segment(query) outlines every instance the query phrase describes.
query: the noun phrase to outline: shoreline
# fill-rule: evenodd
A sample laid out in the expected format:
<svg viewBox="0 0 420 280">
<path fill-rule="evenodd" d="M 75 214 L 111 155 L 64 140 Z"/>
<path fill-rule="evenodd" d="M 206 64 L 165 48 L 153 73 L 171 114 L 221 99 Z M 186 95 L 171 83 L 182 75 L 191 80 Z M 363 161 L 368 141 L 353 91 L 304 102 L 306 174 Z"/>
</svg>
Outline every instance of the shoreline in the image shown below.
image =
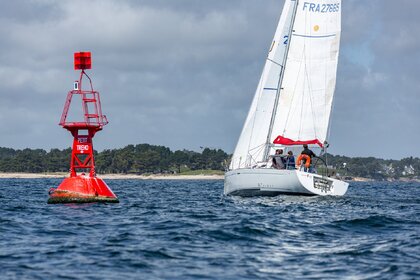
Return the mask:
<svg viewBox="0 0 420 280">
<path fill-rule="evenodd" d="M 207 175 L 203 174 L 193 175 L 166 175 L 162 174 L 146 175 L 124 174 L 98 174 L 98 177 L 104 179 L 113 179 L 117 180 L 122 179 L 152 180 L 223 180 L 225 175 Z M 0 179 L 31 179 L 54 178 L 65 178 L 70 175 L 67 173 L 0 173 Z"/>
<path fill-rule="evenodd" d="M 202 174 L 192 175 L 177 175 L 169 174 L 171 175 L 159 174 L 146 175 L 126 174 L 98 174 L 98 177 L 107 180 L 122 180 L 126 179 L 143 180 L 224 180 L 224 175 L 219 175 L 215 174 L 211 175 Z M 0 172 L 0 179 L 34 179 L 57 178 L 64 178 L 69 177 L 69 173 L 24 173 L 20 172 L 16 173 L 10 172 Z M 354 177 L 350 180 L 343 180 L 349 182 L 374 182 L 374 179 L 359 177 Z M 420 179 L 409 179 L 405 178 L 393 179 L 388 179 L 383 182 L 394 182 L 398 181 L 405 182 L 420 182 Z"/>
</svg>

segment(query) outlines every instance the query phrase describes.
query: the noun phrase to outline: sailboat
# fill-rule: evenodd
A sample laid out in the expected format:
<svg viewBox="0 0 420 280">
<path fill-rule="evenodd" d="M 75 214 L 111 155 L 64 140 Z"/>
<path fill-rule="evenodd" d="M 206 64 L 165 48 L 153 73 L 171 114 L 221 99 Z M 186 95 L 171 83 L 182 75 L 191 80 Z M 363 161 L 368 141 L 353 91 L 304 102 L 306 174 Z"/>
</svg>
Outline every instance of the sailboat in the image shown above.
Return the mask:
<svg viewBox="0 0 420 280">
<path fill-rule="evenodd" d="M 285 0 L 283 9 L 254 98 L 229 166 L 229 170 L 225 173 L 224 194 L 245 196 L 286 194 L 301 195 L 327 195 L 340 196 L 345 194 L 348 188 L 348 183 L 331 177 L 327 174 L 318 174 L 311 168 L 301 166 L 285 169 L 277 169 L 272 166 L 272 156 L 276 149 L 301 151 L 303 143 L 313 149 L 318 147 L 324 154 L 328 145 L 329 126 L 335 88 L 341 30 L 341 0 Z"/>
</svg>

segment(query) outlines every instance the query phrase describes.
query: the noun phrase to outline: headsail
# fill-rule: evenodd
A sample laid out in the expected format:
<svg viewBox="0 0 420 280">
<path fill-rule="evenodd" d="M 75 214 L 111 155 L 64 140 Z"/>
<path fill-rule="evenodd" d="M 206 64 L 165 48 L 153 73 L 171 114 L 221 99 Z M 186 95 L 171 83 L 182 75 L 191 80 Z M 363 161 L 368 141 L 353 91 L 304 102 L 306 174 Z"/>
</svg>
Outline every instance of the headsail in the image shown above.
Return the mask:
<svg viewBox="0 0 420 280">
<path fill-rule="evenodd" d="M 321 145 L 326 140 L 335 85 L 341 28 L 341 0 L 310 0 L 306 1 L 286 0 L 276 33 L 258 86 L 249 112 L 231 162 L 230 169 L 248 167 L 265 160 L 266 155 L 264 152 L 271 143 L 286 145 L 295 145 L 304 143 Z M 274 104 L 277 96 L 278 103 Z"/>
<path fill-rule="evenodd" d="M 263 160 L 265 147 L 274 105 L 279 84 L 279 77 L 282 70 L 288 39 L 288 35 L 291 28 L 291 23 L 296 1 L 286 0 L 283 9 L 277 29 L 267 57 L 266 61 L 253 101 L 236 147 L 230 165 L 230 169 L 236 169 L 252 165 Z"/>
</svg>

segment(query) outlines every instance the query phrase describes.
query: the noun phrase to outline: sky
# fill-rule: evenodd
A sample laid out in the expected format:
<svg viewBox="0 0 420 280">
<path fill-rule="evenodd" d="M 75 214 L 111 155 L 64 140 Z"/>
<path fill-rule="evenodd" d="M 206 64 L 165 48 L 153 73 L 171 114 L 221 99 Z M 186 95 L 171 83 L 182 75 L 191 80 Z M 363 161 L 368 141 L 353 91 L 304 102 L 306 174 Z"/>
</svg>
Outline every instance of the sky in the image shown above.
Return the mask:
<svg viewBox="0 0 420 280">
<path fill-rule="evenodd" d="M 49 149 L 70 147 L 72 139 L 69 133 L 58 125 L 66 96 L 79 74 L 73 68 L 73 52 L 92 51 L 93 69 L 88 71 L 95 89 L 101 93 L 102 108 L 110 123 L 94 138 L 94 145 L 97 150 L 120 148 L 130 144 L 146 143 L 167 146 L 173 150 L 184 149 L 200 151 L 201 147 L 220 148 L 229 153 L 233 152 L 249 108 L 284 4 L 284 0 L 131 0 L 54 1 L 50 0 L 32 0 L 12 1 L 0 0 L 0 147 Z M 385 1 L 381 0 L 344 0 L 342 4 L 342 32 L 336 91 L 332 116 L 329 152 L 338 155 L 399 159 L 411 156 L 420 157 L 420 36 L 418 30 L 420 23 L 420 0 Z"/>
</svg>

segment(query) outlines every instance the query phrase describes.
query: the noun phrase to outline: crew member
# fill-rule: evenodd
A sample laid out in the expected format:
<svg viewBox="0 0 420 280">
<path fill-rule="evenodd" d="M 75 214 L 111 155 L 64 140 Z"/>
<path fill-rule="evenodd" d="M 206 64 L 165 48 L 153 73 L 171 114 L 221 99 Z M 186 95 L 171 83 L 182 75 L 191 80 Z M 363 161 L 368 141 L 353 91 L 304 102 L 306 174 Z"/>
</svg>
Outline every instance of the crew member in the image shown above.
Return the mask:
<svg viewBox="0 0 420 280">
<path fill-rule="evenodd" d="M 290 149 L 290 151 L 288 151 L 288 156 L 286 158 L 286 169 L 292 170 L 295 169 L 295 159 L 293 155 L 293 153 Z"/>
<path fill-rule="evenodd" d="M 313 151 L 309 149 L 307 144 L 303 144 L 303 152 L 302 150 L 301 155 L 307 155 L 309 158 L 309 162 L 307 166 L 306 164 L 306 160 L 304 158 L 305 170 L 306 170 L 306 168 L 310 169 L 306 171 L 312 172 L 313 172 L 313 168 L 309 164 L 312 163 L 312 158 L 315 157 L 316 157 L 316 155 Z M 298 160 L 298 165 L 299 163 L 299 158 Z"/>
<path fill-rule="evenodd" d="M 285 160 L 283 154 L 283 150 L 281 149 L 277 149 L 275 153 L 275 155 L 273 155 L 272 164 L 273 167 L 277 169 L 285 169 Z"/>
<path fill-rule="evenodd" d="M 313 151 L 309 149 L 307 144 L 304 144 L 303 147 L 304 148 L 302 152 L 301 153 L 301 154 L 305 154 L 309 156 L 312 160 L 312 157 L 316 157 L 316 155 Z"/>
</svg>

